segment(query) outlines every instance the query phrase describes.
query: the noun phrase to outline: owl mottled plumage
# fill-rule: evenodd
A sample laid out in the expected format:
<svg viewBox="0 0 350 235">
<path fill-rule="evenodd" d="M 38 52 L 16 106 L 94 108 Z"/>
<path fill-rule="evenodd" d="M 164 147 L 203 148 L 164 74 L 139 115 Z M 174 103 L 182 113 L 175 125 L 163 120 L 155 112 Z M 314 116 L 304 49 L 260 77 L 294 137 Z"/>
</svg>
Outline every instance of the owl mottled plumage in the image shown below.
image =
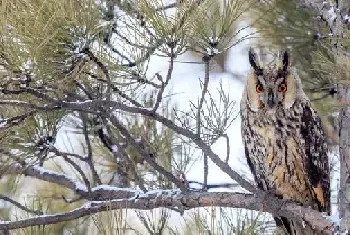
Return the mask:
<svg viewBox="0 0 350 235">
<path fill-rule="evenodd" d="M 251 48 L 249 52 L 249 59 L 252 69 L 248 77 L 241 103 L 242 135 L 248 164 L 260 189 L 271 192 L 281 198 L 298 202 L 304 205 L 320 211 L 330 213 L 330 179 L 327 151 L 326 137 L 321 125 L 320 119 L 312 108 L 308 99 L 302 89 L 300 80 L 294 69 L 289 66 L 289 56 L 287 52 L 283 52 L 274 66 L 262 67 L 258 63 L 256 55 Z M 308 228 L 289 219 L 275 217 L 276 224 L 292 235 L 311 234 Z"/>
</svg>

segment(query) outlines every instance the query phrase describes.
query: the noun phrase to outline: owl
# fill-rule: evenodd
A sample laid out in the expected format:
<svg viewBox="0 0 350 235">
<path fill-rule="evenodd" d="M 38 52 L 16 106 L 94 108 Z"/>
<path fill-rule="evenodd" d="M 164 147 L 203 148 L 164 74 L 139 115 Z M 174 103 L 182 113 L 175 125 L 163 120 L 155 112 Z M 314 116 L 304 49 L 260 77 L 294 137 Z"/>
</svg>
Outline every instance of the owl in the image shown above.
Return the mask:
<svg viewBox="0 0 350 235">
<path fill-rule="evenodd" d="M 275 63 L 263 67 L 259 64 L 257 56 L 251 48 L 249 54 L 249 61 L 252 68 L 247 79 L 241 102 L 241 129 L 247 162 L 258 186 L 261 190 L 268 191 L 280 198 L 296 202 L 322 212 L 330 213 L 330 173 L 328 161 L 326 136 L 322 128 L 320 119 L 312 107 L 302 88 L 301 82 L 294 68 L 290 66 L 290 57 L 287 51 L 281 52 Z M 310 226 L 282 217 L 274 217 L 278 230 L 286 234 L 294 235 L 315 234 Z"/>
</svg>

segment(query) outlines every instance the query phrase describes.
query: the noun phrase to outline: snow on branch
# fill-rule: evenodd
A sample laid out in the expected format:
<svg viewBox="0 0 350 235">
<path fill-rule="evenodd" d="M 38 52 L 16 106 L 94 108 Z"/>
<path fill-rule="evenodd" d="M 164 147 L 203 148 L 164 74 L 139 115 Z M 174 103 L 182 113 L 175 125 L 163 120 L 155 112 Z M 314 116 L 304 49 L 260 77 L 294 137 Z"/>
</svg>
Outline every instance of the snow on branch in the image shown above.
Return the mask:
<svg viewBox="0 0 350 235">
<path fill-rule="evenodd" d="M 86 186 L 74 180 L 63 174 L 55 172 L 55 171 L 48 170 L 42 167 L 36 166 L 23 166 L 19 164 L 13 164 L 6 170 L 5 174 L 23 174 L 27 176 L 30 176 L 37 179 L 53 183 L 66 187 L 81 195 L 86 195 L 88 194 L 88 190 Z"/>
<path fill-rule="evenodd" d="M 294 203 L 286 202 L 275 198 L 269 195 L 265 195 L 265 197 L 260 198 L 250 194 L 223 192 L 202 192 L 182 193 L 177 190 L 156 190 L 146 193 L 142 193 L 134 191 L 134 196 L 128 198 L 103 201 L 91 201 L 86 203 L 81 207 L 68 212 L 50 215 L 41 215 L 15 221 L 6 221 L 0 222 L 0 230 L 8 230 L 40 225 L 54 224 L 61 222 L 73 220 L 99 212 L 103 211 L 119 209 L 133 209 L 148 210 L 157 208 L 170 207 L 177 208 L 181 210 L 185 210 L 202 207 L 209 207 L 213 206 L 218 207 L 243 208 L 260 211 L 270 212 L 280 216 L 287 216 L 312 225 L 317 230 L 325 234 L 331 234 L 330 230 L 332 223 L 326 219 L 317 211 L 299 206 Z M 108 187 L 102 186 L 94 190 L 123 191 L 120 188 Z M 133 192 L 128 189 L 124 189 L 126 194 Z"/>
</svg>

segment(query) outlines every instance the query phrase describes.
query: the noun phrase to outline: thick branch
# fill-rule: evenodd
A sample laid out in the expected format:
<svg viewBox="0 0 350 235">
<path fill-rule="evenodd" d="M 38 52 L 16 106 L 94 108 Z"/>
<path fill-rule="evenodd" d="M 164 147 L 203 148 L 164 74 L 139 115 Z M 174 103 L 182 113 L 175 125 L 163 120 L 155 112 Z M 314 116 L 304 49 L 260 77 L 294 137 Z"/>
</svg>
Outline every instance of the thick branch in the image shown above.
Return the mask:
<svg viewBox="0 0 350 235">
<path fill-rule="evenodd" d="M 194 208 L 215 206 L 219 207 L 242 208 L 254 210 L 261 210 L 281 216 L 291 217 L 311 225 L 318 231 L 323 232 L 323 234 L 331 234 L 330 228 L 333 225 L 327 220 L 317 211 L 299 206 L 292 203 L 285 203 L 280 200 L 272 200 L 267 196 L 265 200 L 261 200 L 253 195 L 249 194 L 222 192 L 200 192 L 196 193 L 192 192 L 187 194 L 180 194 L 176 191 L 156 191 L 156 192 L 138 195 L 132 198 L 117 200 L 112 200 L 100 202 L 89 202 L 81 207 L 66 213 L 51 215 L 36 216 L 31 218 L 14 221 L 4 221 L 0 223 L 0 230 L 5 229 L 14 229 L 32 226 L 52 224 L 76 219 L 99 212 L 103 211 L 126 208 L 131 209 L 136 209 L 147 210 L 164 207 L 171 207 L 183 209 L 190 209 Z"/>
</svg>

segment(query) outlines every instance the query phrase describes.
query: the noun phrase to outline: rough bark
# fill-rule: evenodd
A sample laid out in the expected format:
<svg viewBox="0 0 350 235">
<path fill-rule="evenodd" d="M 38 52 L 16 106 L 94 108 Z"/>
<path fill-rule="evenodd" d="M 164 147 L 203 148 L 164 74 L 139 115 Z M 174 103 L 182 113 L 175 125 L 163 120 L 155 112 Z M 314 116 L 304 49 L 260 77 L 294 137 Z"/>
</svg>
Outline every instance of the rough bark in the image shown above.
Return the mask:
<svg viewBox="0 0 350 235">
<path fill-rule="evenodd" d="M 299 222 L 312 227 L 321 234 L 332 234 L 332 223 L 324 218 L 319 212 L 308 208 L 299 206 L 294 203 L 281 200 L 267 194 L 261 198 L 251 194 L 223 192 L 198 192 L 184 193 L 174 190 L 160 190 L 144 194 L 139 192 L 105 186 L 99 189 L 105 193 L 108 191 L 113 195 L 113 191 L 120 192 L 124 190 L 124 195 L 131 194 L 135 196 L 129 197 L 115 199 L 111 199 L 107 201 L 91 201 L 86 203 L 81 207 L 65 213 L 60 213 L 49 215 L 45 214 L 15 221 L 0 221 L 0 229 L 9 230 L 41 225 L 55 224 L 60 222 L 69 221 L 103 211 L 121 209 L 125 208 L 132 209 L 147 210 L 164 207 L 171 208 L 176 208 L 180 210 L 186 210 L 194 208 L 216 206 L 220 207 L 241 208 L 260 211 L 264 211 L 278 215 L 292 218 Z M 92 191 L 98 191 L 93 189 Z"/>
<path fill-rule="evenodd" d="M 339 130 L 340 140 L 340 163 L 341 161 L 340 168 L 340 188 L 338 194 L 338 202 L 339 214 L 342 219 L 341 224 L 342 229 L 349 229 L 350 227 L 350 173 L 349 169 L 350 165 L 350 110 L 347 108 L 342 108 L 340 112 L 339 120 L 339 124 L 340 132 Z M 346 93 L 349 94 L 348 90 Z"/>
<path fill-rule="evenodd" d="M 341 109 L 339 118 L 339 122 L 340 154 L 340 179 L 339 202 L 338 206 L 341 219 L 342 217 L 341 226 L 342 230 L 350 230 L 350 109 L 346 107 Z M 342 17 L 348 16 L 350 12 L 350 1 L 341 0 L 337 3 L 339 4 L 338 8 Z M 339 92 L 340 98 L 346 101 L 346 105 L 350 103 L 350 91 L 348 87 L 340 87 Z M 347 28 L 349 28 L 349 20 L 347 23 Z M 340 33 L 339 36 L 343 36 Z"/>
</svg>

